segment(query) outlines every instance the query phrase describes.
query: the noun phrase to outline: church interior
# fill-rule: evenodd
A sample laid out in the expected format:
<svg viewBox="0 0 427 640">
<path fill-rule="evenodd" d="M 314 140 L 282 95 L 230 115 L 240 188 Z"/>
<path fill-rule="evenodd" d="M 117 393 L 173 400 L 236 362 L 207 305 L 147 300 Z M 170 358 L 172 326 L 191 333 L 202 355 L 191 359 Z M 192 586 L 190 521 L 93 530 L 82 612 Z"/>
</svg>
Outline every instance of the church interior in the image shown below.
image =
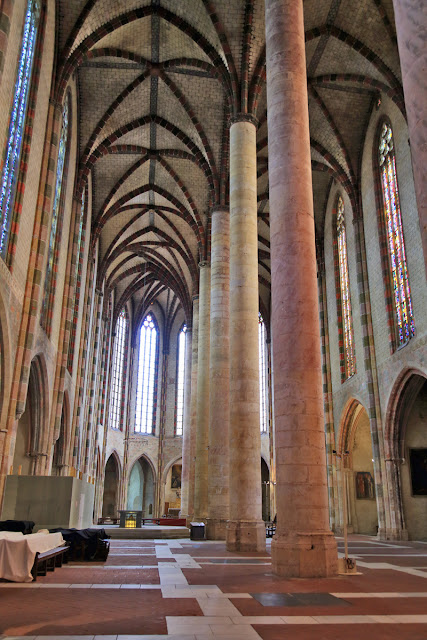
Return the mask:
<svg viewBox="0 0 427 640">
<path fill-rule="evenodd" d="M 0 637 L 139 640 L 154 638 L 337 639 L 427 638 L 427 199 L 427 4 L 410 0 L 0 0 L 0 521 L 33 521 L 37 530 L 103 527 L 112 537 L 107 561 L 70 563 L 28 584 L 1 580 L 2 538 L 0 534 Z"/>
</svg>

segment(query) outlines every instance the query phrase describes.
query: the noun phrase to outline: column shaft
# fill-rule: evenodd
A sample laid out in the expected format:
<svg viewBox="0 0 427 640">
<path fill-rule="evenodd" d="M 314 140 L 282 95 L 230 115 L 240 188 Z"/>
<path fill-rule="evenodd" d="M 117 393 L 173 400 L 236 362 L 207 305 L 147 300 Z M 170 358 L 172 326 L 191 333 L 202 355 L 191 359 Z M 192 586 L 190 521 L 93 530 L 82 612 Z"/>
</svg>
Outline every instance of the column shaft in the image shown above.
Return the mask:
<svg viewBox="0 0 427 640">
<path fill-rule="evenodd" d="M 253 122 L 242 118 L 232 124 L 230 131 L 230 519 L 227 526 L 227 550 L 265 550 L 265 528 L 262 520 L 260 427 L 259 398 L 258 317 L 259 304 L 258 281 L 257 187 L 256 166 L 256 128 Z"/>
<path fill-rule="evenodd" d="M 210 319 L 210 405 L 209 448 L 208 508 L 207 535 L 209 539 L 225 540 L 226 535 L 226 524 L 229 512 L 229 412 L 230 354 L 229 327 L 230 305 L 230 237 L 229 210 L 217 206 L 212 213 L 211 240 L 211 296 Z"/>
<path fill-rule="evenodd" d="M 189 491 L 189 483 L 191 459 L 191 433 L 190 414 L 191 392 L 191 384 L 192 372 L 191 368 L 192 358 L 192 328 L 188 327 L 186 333 L 185 345 L 184 396 L 183 419 L 183 434 L 182 457 L 182 481 L 181 498 L 181 517 L 187 517 L 189 513 L 188 507 Z"/>
<path fill-rule="evenodd" d="M 209 350 L 210 328 L 210 265 L 205 262 L 200 264 L 199 307 L 198 361 L 197 376 L 197 417 L 196 440 L 195 481 L 194 504 L 194 516 L 197 521 L 202 521 L 206 519 L 208 512 L 208 447 L 209 425 Z"/>
<path fill-rule="evenodd" d="M 277 481 L 277 530 L 272 545 L 273 571 L 279 575 L 301 577 L 334 575 L 337 570 L 337 548 L 328 523 L 328 501 L 325 448 L 315 245 L 305 50 L 302 0 L 266 0 L 267 87 L 268 103 L 269 171 L 272 288 L 272 315 Z"/>
<path fill-rule="evenodd" d="M 405 104 L 407 114 L 415 188 L 422 238 L 425 264 L 427 270 L 427 186 L 425 176 L 427 164 L 427 71 L 426 16 L 425 2 L 418 0 L 393 0 L 398 45 L 402 74 Z"/>
<path fill-rule="evenodd" d="M 189 458 L 188 483 L 188 510 L 186 516 L 188 526 L 194 515 L 195 470 L 196 442 L 197 408 L 197 381 L 198 359 L 199 302 L 199 295 L 193 296 L 193 311 L 192 334 L 191 357 L 191 390 L 189 423 L 190 427 Z"/>
</svg>

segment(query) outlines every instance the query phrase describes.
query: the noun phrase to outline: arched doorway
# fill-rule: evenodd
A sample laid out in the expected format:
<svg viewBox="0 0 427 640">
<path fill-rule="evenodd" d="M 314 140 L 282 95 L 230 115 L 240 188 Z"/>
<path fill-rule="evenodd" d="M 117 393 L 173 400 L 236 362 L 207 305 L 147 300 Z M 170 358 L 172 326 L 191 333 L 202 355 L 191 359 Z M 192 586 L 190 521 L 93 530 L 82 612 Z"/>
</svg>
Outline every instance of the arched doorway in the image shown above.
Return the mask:
<svg viewBox="0 0 427 640">
<path fill-rule="evenodd" d="M 395 523 L 407 532 L 408 539 L 417 540 L 427 540 L 427 380 L 424 376 L 417 373 L 407 372 L 401 380 L 397 393 L 393 394 L 394 398 L 391 413 L 387 414 L 390 419 L 387 442 L 390 478 L 392 478 L 392 506 Z"/>
<path fill-rule="evenodd" d="M 343 464 L 343 472 L 339 478 L 340 512 L 342 508 L 342 493 L 344 489 L 343 481 L 347 492 L 348 518 L 347 523 L 350 531 L 361 534 L 376 535 L 378 530 L 378 517 L 375 487 L 374 465 L 369 417 L 364 407 L 358 402 L 354 400 L 346 413 L 339 450 L 345 454 L 339 463 Z M 341 528 L 343 523 L 343 517 L 342 512 L 340 516 Z"/>
<path fill-rule="evenodd" d="M 36 474 L 40 471 L 37 464 L 42 452 L 42 425 L 45 424 L 45 417 L 47 413 L 44 400 L 45 396 L 45 386 L 43 383 L 42 366 L 39 357 L 35 357 L 31 364 L 25 409 L 18 422 L 15 445 L 13 463 L 14 471 L 26 475 L 32 475 Z"/>
<path fill-rule="evenodd" d="M 182 466 L 182 459 L 178 459 L 170 465 L 166 472 L 164 499 L 163 511 L 166 516 L 168 513 L 169 509 L 174 509 L 174 513 L 178 515 L 181 505 L 181 488 Z"/>
<path fill-rule="evenodd" d="M 108 460 L 105 468 L 104 487 L 104 491 L 102 511 L 102 517 L 117 518 L 119 478 L 119 469 L 115 454 L 111 454 Z"/>
<path fill-rule="evenodd" d="M 139 460 L 136 461 L 132 468 L 129 478 L 127 498 L 127 509 L 142 510 L 144 518 L 153 516 L 154 506 L 154 477 L 151 465 L 143 455 Z"/>
<path fill-rule="evenodd" d="M 262 518 L 265 522 L 269 522 L 271 520 L 270 505 L 270 478 L 269 469 L 267 464 L 263 458 L 261 458 L 261 472 L 262 506 Z"/>
</svg>

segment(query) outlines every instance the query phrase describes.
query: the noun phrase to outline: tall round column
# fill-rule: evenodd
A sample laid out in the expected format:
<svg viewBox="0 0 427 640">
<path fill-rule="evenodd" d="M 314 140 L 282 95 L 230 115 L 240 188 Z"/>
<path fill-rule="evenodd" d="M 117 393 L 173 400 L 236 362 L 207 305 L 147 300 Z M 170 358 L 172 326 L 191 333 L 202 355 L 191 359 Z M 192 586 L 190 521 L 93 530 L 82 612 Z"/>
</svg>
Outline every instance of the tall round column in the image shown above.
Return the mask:
<svg viewBox="0 0 427 640">
<path fill-rule="evenodd" d="M 191 383 L 192 373 L 191 369 L 192 359 L 192 328 L 188 326 L 185 336 L 185 340 L 184 395 L 183 418 L 182 466 L 181 491 L 181 505 L 180 516 L 186 518 L 189 514 L 188 506 L 189 490 L 189 483 L 191 459 L 191 429 L 190 414 L 191 392 Z"/>
<path fill-rule="evenodd" d="M 187 527 L 193 519 L 194 513 L 195 470 L 196 440 L 197 410 L 197 381 L 198 359 L 198 340 L 199 318 L 199 297 L 197 294 L 193 299 L 192 339 L 191 344 L 191 392 L 189 410 L 189 450 L 188 487 L 183 490 L 187 492 L 188 506 L 187 511 L 185 514 Z"/>
<path fill-rule="evenodd" d="M 208 448 L 209 426 L 209 362 L 210 340 L 210 264 L 206 262 L 200 262 L 199 307 L 198 359 L 197 380 L 197 410 L 196 433 L 195 485 L 194 498 L 194 518 L 198 521 L 205 521 L 208 513 Z"/>
<path fill-rule="evenodd" d="M 248 550 L 261 551 L 265 549 L 265 527 L 262 520 L 260 416 L 259 409 L 258 313 L 259 308 L 258 275 L 257 190 L 256 161 L 256 124 L 250 116 L 240 115 L 232 121 L 230 132 L 230 519 L 227 525 L 227 550 Z"/>
<path fill-rule="evenodd" d="M 272 289 L 272 331 L 277 480 L 276 491 L 277 513 L 277 529 L 272 544 L 273 571 L 280 575 L 292 577 L 317 577 L 334 575 L 337 571 L 337 549 L 335 540 L 329 528 L 322 384 L 312 185 L 303 12 L 303 0 L 266 0 L 266 20 L 270 222 Z"/>
<path fill-rule="evenodd" d="M 406 111 L 407 113 L 414 181 L 422 238 L 425 264 L 427 270 L 427 186 L 425 176 L 427 164 L 427 57 L 426 34 L 426 15 L 425 2 L 418 0 L 393 0 L 397 38 L 401 67 Z"/>
<path fill-rule="evenodd" d="M 226 536 L 226 527 L 229 511 L 229 421 L 230 347 L 229 332 L 230 310 L 230 229 L 228 208 L 218 206 L 213 209 L 211 229 L 211 295 L 210 318 L 210 406 L 209 449 L 208 508 L 207 535 L 208 539 L 224 540 Z"/>
</svg>

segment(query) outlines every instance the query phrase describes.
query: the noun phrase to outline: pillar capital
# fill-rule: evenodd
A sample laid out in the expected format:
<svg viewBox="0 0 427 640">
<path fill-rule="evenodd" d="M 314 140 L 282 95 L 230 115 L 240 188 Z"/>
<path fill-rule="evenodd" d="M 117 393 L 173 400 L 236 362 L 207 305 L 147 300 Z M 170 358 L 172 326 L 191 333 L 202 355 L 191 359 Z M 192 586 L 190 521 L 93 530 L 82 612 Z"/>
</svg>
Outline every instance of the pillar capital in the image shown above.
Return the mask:
<svg viewBox="0 0 427 640">
<path fill-rule="evenodd" d="M 229 213 L 229 206 L 224 204 L 217 204 L 212 207 L 211 214 L 212 215 L 215 213 Z"/>
<path fill-rule="evenodd" d="M 251 114 L 239 113 L 235 115 L 230 117 L 229 121 L 230 127 L 234 124 L 242 122 L 247 122 L 253 124 L 257 129 L 258 125 L 258 119 L 253 115 Z"/>
<path fill-rule="evenodd" d="M 211 266 L 209 261 L 200 261 L 198 265 L 200 269 L 204 267 L 209 267 Z"/>
</svg>

